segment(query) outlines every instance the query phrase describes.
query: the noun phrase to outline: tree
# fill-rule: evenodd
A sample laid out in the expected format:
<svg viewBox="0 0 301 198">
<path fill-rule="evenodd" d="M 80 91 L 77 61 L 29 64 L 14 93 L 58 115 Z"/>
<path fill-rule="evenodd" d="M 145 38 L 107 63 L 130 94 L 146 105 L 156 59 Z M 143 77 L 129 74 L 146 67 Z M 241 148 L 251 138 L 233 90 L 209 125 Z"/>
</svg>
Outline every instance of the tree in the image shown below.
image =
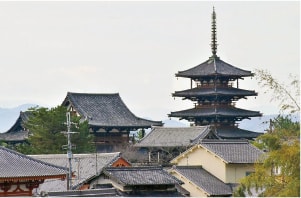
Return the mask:
<svg viewBox="0 0 301 198">
<path fill-rule="evenodd" d="M 262 86 L 262 87 L 267 89 L 264 93 L 271 91 L 273 92 L 273 96 L 270 101 L 279 101 L 280 103 L 280 110 L 283 111 L 289 111 L 289 113 L 301 112 L 300 111 L 300 82 L 297 77 L 298 76 L 289 75 L 289 79 L 291 79 L 291 82 L 287 85 L 280 83 L 277 79 L 273 78 L 271 74 L 268 71 L 262 70 L 257 69 L 255 72 L 256 79 L 259 79 L 258 84 Z"/>
<path fill-rule="evenodd" d="M 140 129 L 137 133 L 137 137 L 139 141 L 140 140 L 143 138 L 144 138 L 145 134 L 145 130 L 144 129 Z"/>
<path fill-rule="evenodd" d="M 260 70 L 259 71 L 260 84 L 265 87 L 267 87 L 272 90 L 275 96 L 273 100 L 280 100 L 280 108 L 281 112 L 289 111 L 289 115 L 281 115 L 270 121 L 270 127 L 266 133 L 260 136 L 254 141 L 254 145 L 263 150 L 266 151 L 266 155 L 261 159 L 258 162 L 255 166 L 255 172 L 242 179 L 240 184 L 234 193 L 234 196 L 245 196 L 246 191 L 250 196 L 254 189 L 258 192 L 260 196 L 281 196 L 300 197 L 300 122 L 292 120 L 291 113 L 300 113 L 300 106 L 298 102 L 299 94 L 299 81 L 293 78 L 291 85 L 297 87 L 295 95 L 283 85 L 273 78 L 272 78 L 270 74 Z"/>
<path fill-rule="evenodd" d="M 257 147 L 267 151 L 265 158 L 261 159 L 255 166 L 255 172 L 241 180 L 240 186 L 234 195 L 239 196 L 244 196 L 245 191 L 252 195 L 251 189 L 264 191 L 259 195 L 272 197 L 279 196 L 283 197 L 289 196 L 291 197 L 300 196 L 300 140 L 299 142 L 300 134 L 300 123 L 291 121 L 289 117 L 278 116 L 273 122 L 273 129 L 267 133 L 258 137 L 254 143 Z"/>
<path fill-rule="evenodd" d="M 17 147 L 17 151 L 27 154 L 53 154 L 66 153 L 66 151 L 62 149 L 63 145 L 67 145 L 67 139 L 65 135 L 61 132 L 67 130 L 67 126 L 64 124 L 66 121 L 66 108 L 62 106 L 58 106 L 50 109 L 41 107 L 39 108 L 37 107 L 30 109 L 33 112 L 29 119 L 25 124 L 25 128 L 29 130 L 28 144 L 23 144 Z M 72 134 L 71 138 L 72 144 L 76 145 L 74 152 L 79 153 L 90 152 L 95 151 L 94 144 L 92 144 L 93 140 L 93 136 L 89 132 L 88 124 L 87 121 L 81 123 L 79 118 L 75 116 L 71 116 L 71 121 L 76 124 L 71 126 L 71 131 L 75 131 L 80 133 Z"/>
</svg>

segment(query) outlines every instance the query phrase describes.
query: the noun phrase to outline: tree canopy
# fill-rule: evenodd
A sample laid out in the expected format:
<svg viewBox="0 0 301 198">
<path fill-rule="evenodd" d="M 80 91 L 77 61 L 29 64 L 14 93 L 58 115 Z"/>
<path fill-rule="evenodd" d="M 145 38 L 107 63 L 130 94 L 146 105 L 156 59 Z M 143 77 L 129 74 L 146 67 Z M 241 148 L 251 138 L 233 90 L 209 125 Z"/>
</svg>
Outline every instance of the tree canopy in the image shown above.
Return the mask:
<svg viewBox="0 0 301 198">
<path fill-rule="evenodd" d="M 66 121 L 66 117 L 67 109 L 62 106 L 57 106 L 57 107 L 49 109 L 48 108 L 38 107 L 30 109 L 31 113 L 32 113 L 28 120 L 25 124 L 25 128 L 29 130 L 28 144 L 23 144 L 17 147 L 17 150 L 25 154 L 53 154 L 66 153 L 66 150 L 63 149 L 63 145 L 67 145 L 67 138 L 62 132 L 67 130 Z M 71 120 L 73 124 L 71 127 L 71 131 L 79 133 L 72 134 L 71 139 L 72 144 L 76 145 L 74 152 L 78 153 L 93 152 L 95 151 L 95 147 L 93 143 L 93 136 L 89 132 L 88 124 L 87 121 L 81 122 L 79 117 L 75 116 L 71 116 Z"/>
<path fill-rule="evenodd" d="M 270 121 L 270 127 L 265 134 L 258 137 L 253 143 L 254 145 L 263 150 L 266 151 L 266 155 L 255 165 L 255 172 L 242 179 L 240 184 L 234 193 L 234 196 L 244 196 L 249 195 L 275 197 L 300 197 L 300 121 L 293 121 L 292 113 L 300 113 L 299 96 L 299 80 L 292 78 L 292 83 L 289 83 L 294 86 L 295 93 L 290 90 L 284 85 L 280 83 L 268 73 L 261 70 L 256 70 L 259 71 L 260 84 L 264 87 L 272 91 L 274 96 L 273 100 L 277 100 L 280 101 L 280 112 L 287 114 L 282 114 Z"/>
</svg>

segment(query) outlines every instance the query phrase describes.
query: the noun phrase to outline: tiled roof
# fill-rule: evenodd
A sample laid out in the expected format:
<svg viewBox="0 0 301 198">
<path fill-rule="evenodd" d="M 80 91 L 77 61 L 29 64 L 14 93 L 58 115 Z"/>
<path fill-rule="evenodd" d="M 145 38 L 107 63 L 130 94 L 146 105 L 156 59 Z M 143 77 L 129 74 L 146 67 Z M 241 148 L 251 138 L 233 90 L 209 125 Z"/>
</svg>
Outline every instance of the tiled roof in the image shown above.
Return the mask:
<svg viewBox="0 0 301 198">
<path fill-rule="evenodd" d="M 66 97 L 64 101 L 63 100 L 63 105 L 67 106 L 69 104 L 84 118 L 88 119 L 90 125 L 94 126 L 107 127 L 127 127 L 148 128 L 152 126 L 162 126 L 162 121 L 153 121 L 136 117 L 127 107 L 122 100 L 118 93 L 112 94 L 98 94 L 78 93 L 74 93 L 68 92 Z"/>
<path fill-rule="evenodd" d="M 30 111 L 23 112 L 21 111 L 18 118 L 17 119 L 13 126 L 7 131 L 3 133 L 0 133 L 0 140 L 2 140 L 6 142 L 18 142 L 23 141 L 28 138 L 28 131 L 24 130 L 24 128 L 23 124 L 28 120 L 31 113 Z"/>
<path fill-rule="evenodd" d="M 0 140 L 2 140 L 6 142 L 18 142 L 23 141 L 28 138 L 28 131 L 15 131 L 17 132 L 12 132 L 0 133 Z"/>
<path fill-rule="evenodd" d="M 183 176 L 202 189 L 211 196 L 219 196 L 232 195 L 232 191 L 231 187 L 224 183 L 220 180 L 205 170 L 200 166 L 173 166 L 174 167 L 170 171 L 175 171 L 182 175 Z"/>
<path fill-rule="evenodd" d="M 204 62 L 190 69 L 184 71 L 180 71 L 175 75 L 178 77 L 182 77 L 195 78 L 207 76 L 216 76 L 214 75 L 222 76 L 237 77 L 235 78 L 242 77 L 253 76 L 253 74 L 249 71 L 240 69 L 232 65 L 227 63 L 216 57 L 215 58 L 211 58 Z"/>
<path fill-rule="evenodd" d="M 137 143 L 133 146 L 138 147 L 170 147 L 183 146 L 187 146 L 195 144 L 199 140 L 205 138 L 205 137 L 210 131 L 210 127 L 208 126 L 196 126 L 194 127 L 153 127 L 151 131 L 142 139 Z"/>
<path fill-rule="evenodd" d="M 203 140 L 200 144 L 200 145 L 208 150 L 218 156 L 222 159 L 227 163 L 256 163 L 264 153 L 264 152 L 260 150 L 251 144 L 247 141 L 243 141 L 241 140 L 237 141 L 231 140 L 233 141 L 227 140 Z"/>
<path fill-rule="evenodd" d="M 0 146 L 0 180 L 7 180 L 10 178 L 23 178 L 30 177 L 53 178 L 65 178 L 67 171 L 65 168 L 47 163 L 30 157 L 22 154 Z"/>
<path fill-rule="evenodd" d="M 240 97 L 249 96 L 257 96 L 257 93 L 254 91 L 247 90 L 235 88 L 233 87 L 219 87 L 213 88 L 215 87 L 208 88 L 200 87 L 196 87 L 196 88 L 180 91 L 176 91 L 173 95 L 172 93 L 173 96 L 182 97 L 192 97 L 211 96 L 216 96 L 214 95 L 223 96 L 242 96 Z"/>
<path fill-rule="evenodd" d="M 72 182 L 72 186 L 76 186 L 80 184 L 91 177 L 96 175 L 100 173 L 105 166 L 108 166 L 114 162 L 120 155 L 119 151 L 115 153 L 102 153 L 92 154 L 74 154 L 71 162 L 72 166 L 72 170 L 74 173 L 75 177 Z M 46 162 L 60 166 L 68 167 L 68 160 L 66 154 L 49 154 L 45 155 L 30 155 L 30 157 Z M 52 180 L 46 182 L 39 187 L 38 191 L 63 191 L 67 189 L 66 181 L 56 180 Z"/>
<path fill-rule="evenodd" d="M 235 127 L 225 127 L 223 128 L 217 128 L 216 131 L 217 135 L 222 138 L 231 139 L 244 138 L 249 139 L 253 139 L 263 134 L 263 133 L 248 131 L 250 130 L 246 130 Z"/>
<path fill-rule="evenodd" d="M 217 117 L 215 116 L 222 117 L 241 117 L 245 118 L 252 117 L 256 117 L 261 116 L 261 113 L 257 111 L 253 111 L 237 108 L 230 106 L 215 106 L 217 107 L 211 106 L 213 107 L 209 106 L 207 107 L 195 108 L 174 112 L 172 112 L 168 115 L 171 117 L 182 117 L 180 118 L 189 117 Z"/>
<path fill-rule="evenodd" d="M 173 176 L 172 176 L 165 171 L 162 167 L 117 167 L 113 168 L 105 168 L 103 172 L 113 180 L 123 185 L 123 186 L 144 185 L 162 185 L 177 184 L 181 184 L 182 182 Z"/>
</svg>

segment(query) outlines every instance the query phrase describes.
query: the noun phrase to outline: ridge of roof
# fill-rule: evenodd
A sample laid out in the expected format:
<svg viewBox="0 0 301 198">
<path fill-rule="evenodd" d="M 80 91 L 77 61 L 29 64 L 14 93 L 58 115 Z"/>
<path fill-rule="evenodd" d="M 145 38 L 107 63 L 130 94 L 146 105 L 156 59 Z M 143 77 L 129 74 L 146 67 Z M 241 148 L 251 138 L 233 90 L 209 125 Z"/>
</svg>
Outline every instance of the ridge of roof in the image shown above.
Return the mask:
<svg viewBox="0 0 301 198">
<path fill-rule="evenodd" d="M 222 60 L 218 57 L 214 56 L 215 57 L 211 57 L 202 63 L 191 68 L 186 70 L 180 71 L 176 74 L 176 77 L 180 77 L 195 78 L 210 76 L 214 76 L 218 75 L 222 76 L 241 77 L 245 77 L 252 76 L 255 74 L 250 71 L 241 69 L 230 64 Z"/>
<path fill-rule="evenodd" d="M 33 158 L 7 148 L 0 146 L 0 162 L 1 166 L 0 178 L 5 179 L 9 178 L 13 178 L 40 177 L 52 177 L 54 176 L 65 177 L 68 169 L 64 167 L 59 166 L 39 160 Z"/>
<path fill-rule="evenodd" d="M 134 146 L 137 147 L 167 147 L 184 146 L 188 146 L 192 144 L 194 144 L 200 139 L 205 137 L 210 131 L 210 126 L 208 125 L 206 126 L 202 126 L 180 127 L 152 127 L 152 129 L 147 135 L 137 142 Z"/>
<path fill-rule="evenodd" d="M 83 118 L 88 120 L 90 126 L 107 127 L 142 127 L 147 128 L 153 125 L 163 125 L 162 121 L 154 121 L 138 117 L 132 112 L 130 110 L 124 102 L 118 93 L 107 93 L 103 94 L 91 93 L 80 93 L 68 92 L 62 104 L 62 105 L 66 106 L 69 102 L 71 105 Z"/>
</svg>

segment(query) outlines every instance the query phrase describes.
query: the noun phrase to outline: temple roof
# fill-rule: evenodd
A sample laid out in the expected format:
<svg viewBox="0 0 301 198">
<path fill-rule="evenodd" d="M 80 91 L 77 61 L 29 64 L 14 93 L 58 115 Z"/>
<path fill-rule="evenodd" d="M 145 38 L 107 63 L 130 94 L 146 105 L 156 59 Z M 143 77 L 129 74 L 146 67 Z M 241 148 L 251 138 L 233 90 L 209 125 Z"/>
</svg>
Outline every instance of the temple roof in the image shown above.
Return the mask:
<svg viewBox="0 0 301 198">
<path fill-rule="evenodd" d="M 253 139 L 258 137 L 258 136 L 263 134 L 264 133 L 250 131 L 248 130 L 241 129 L 236 127 L 224 127 L 222 128 L 216 128 L 216 130 L 215 131 L 220 138 L 231 139 L 242 139 L 240 138 Z"/>
<path fill-rule="evenodd" d="M 170 147 L 189 146 L 195 144 L 201 139 L 205 138 L 211 131 L 209 126 L 196 126 L 192 127 L 153 127 L 151 131 L 142 139 L 137 143 L 133 146 L 138 147 Z"/>
<path fill-rule="evenodd" d="M 251 144 L 247 141 L 237 140 L 239 141 L 229 140 L 203 140 L 200 144 L 201 146 L 205 148 L 219 157 L 224 161 L 227 163 L 256 163 L 264 153 L 264 152 L 260 150 Z"/>
<path fill-rule="evenodd" d="M 103 172 L 113 180 L 124 186 L 145 185 L 167 185 L 176 184 L 180 184 L 184 183 L 173 176 L 169 174 L 161 167 L 153 167 L 150 166 L 146 167 L 115 167 L 105 168 Z"/>
<path fill-rule="evenodd" d="M 234 118 L 241 117 L 241 118 L 256 117 L 261 116 L 261 113 L 257 111 L 253 111 L 247 110 L 242 109 L 231 106 L 205 106 L 203 107 L 199 108 L 195 108 L 174 112 L 170 112 L 169 117 L 191 118 L 195 118 L 204 117 L 202 118 L 211 117 L 236 117 Z"/>
<path fill-rule="evenodd" d="M 96 175 L 100 173 L 104 167 L 109 166 L 117 160 L 120 156 L 120 152 L 113 153 L 97 153 L 97 157 L 95 153 L 87 154 L 73 154 L 73 157 L 71 161 L 72 168 L 72 172 L 74 172 L 75 177 L 72 181 L 72 186 L 75 187 L 79 185 L 91 177 Z M 59 166 L 68 167 L 68 160 L 66 154 L 46 154 L 44 155 L 29 155 L 29 157 Z M 57 180 L 53 180 L 41 185 L 37 191 L 64 191 L 67 189 L 67 185 L 66 181 Z"/>
<path fill-rule="evenodd" d="M 41 179 L 54 178 L 66 178 L 67 169 L 65 168 L 48 163 L 38 160 L 22 154 L 0 146 L 0 181 L 7 181 L 16 179 L 20 180 L 21 179 L 26 179 L 31 178 L 32 181 L 35 178 Z"/>
<path fill-rule="evenodd" d="M 7 131 L 3 133 L 0 133 L 0 140 L 2 140 L 6 142 L 21 142 L 28 138 L 28 131 L 24 130 L 24 123 L 28 120 L 31 113 L 30 111 L 23 112 L 21 111 L 16 121 L 11 128 Z"/>
<path fill-rule="evenodd" d="M 208 194 L 208 196 L 226 196 L 232 195 L 232 190 L 230 186 L 224 183 L 216 177 L 208 172 L 200 166 L 172 166 L 174 167 L 170 170 L 173 172 L 174 171 L 183 176 L 189 180 L 194 184 L 203 190 Z"/>
<path fill-rule="evenodd" d="M 137 117 L 129 110 L 122 100 L 118 93 L 110 94 L 102 94 L 80 93 L 74 93 L 68 92 L 66 97 L 62 105 L 66 106 L 71 105 L 83 118 L 88 119 L 89 125 L 93 126 L 106 127 L 124 127 L 145 128 L 149 128 L 152 126 L 161 126 L 163 125 L 161 121 L 153 121 Z"/>
<path fill-rule="evenodd" d="M 178 77 L 185 77 L 194 79 L 198 79 L 202 77 L 211 76 L 222 76 L 232 78 L 238 78 L 251 76 L 255 75 L 250 71 L 244 70 L 236 67 L 223 61 L 217 57 L 213 56 L 206 61 L 194 67 L 184 71 L 180 71 L 175 75 Z"/>
<path fill-rule="evenodd" d="M 242 96 L 240 97 L 249 96 L 257 96 L 257 93 L 254 91 L 247 90 L 230 87 L 215 87 L 217 88 L 212 87 L 208 88 L 200 87 L 196 88 L 184 90 L 182 91 L 177 91 L 171 96 L 182 97 L 191 97 L 210 96 L 217 96 L 215 95 L 222 96 Z"/>
</svg>

